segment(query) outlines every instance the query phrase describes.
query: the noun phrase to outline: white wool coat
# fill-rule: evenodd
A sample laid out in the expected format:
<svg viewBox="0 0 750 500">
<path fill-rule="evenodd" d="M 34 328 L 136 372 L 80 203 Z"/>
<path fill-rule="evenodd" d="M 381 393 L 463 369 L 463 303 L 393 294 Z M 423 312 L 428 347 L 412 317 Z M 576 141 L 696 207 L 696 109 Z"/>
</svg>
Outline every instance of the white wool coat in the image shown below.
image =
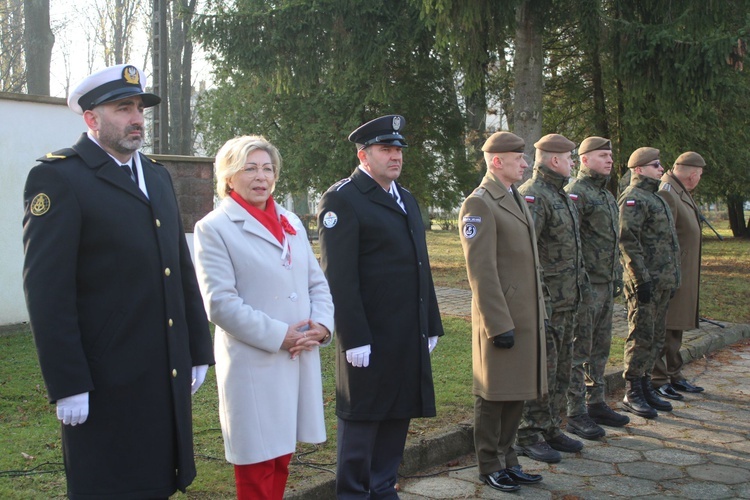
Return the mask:
<svg viewBox="0 0 750 500">
<path fill-rule="evenodd" d="M 301 353 L 294 361 L 281 346 L 289 325 L 309 319 L 334 331 L 333 317 L 334 309 L 327 282 L 309 244 L 304 226 L 297 216 L 276 204 L 277 213 L 285 215 L 296 230 L 296 235 L 285 234 L 288 250 L 264 227 L 234 200 L 226 197 L 218 207 L 196 224 L 194 233 L 197 274 L 209 319 L 216 325 L 214 342 L 220 418 L 227 462 L 238 465 L 257 463 L 294 452 L 297 441 L 318 443 L 326 440 L 323 410 L 321 368 L 318 348 Z"/>
</svg>

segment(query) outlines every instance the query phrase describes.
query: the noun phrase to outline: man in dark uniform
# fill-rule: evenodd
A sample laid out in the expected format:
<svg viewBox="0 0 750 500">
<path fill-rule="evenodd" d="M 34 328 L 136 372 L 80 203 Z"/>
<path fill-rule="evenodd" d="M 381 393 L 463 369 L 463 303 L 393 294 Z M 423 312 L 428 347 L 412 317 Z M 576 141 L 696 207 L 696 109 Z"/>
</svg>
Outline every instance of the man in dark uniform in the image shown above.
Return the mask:
<svg viewBox="0 0 750 500">
<path fill-rule="evenodd" d="M 83 117 L 88 129 L 73 147 L 45 155 L 29 174 L 24 192 L 24 288 L 31 326 L 50 402 L 56 403 L 58 419 L 62 420 L 62 440 L 69 498 L 164 498 L 189 486 L 196 474 L 192 447 L 191 396 L 203 381 L 209 364 L 213 364 L 211 337 L 169 174 L 164 167 L 137 153 L 143 142 L 144 108 L 160 103 L 160 97 L 145 92 L 145 76 L 133 65 L 117 65 L 90 75 L 75 88 L 68 100 L 69 107 Z"/>
<path fill-rule="evenodd" d="M 398 115 L 388 115 L 365 123 L 350 134 L 349 140 L 357 145 L 357 157 L 360 163 L 351 176 L 336 183 L 323 195 L 318 212 L 322 267 L 328 279 L 335 307 L 335 321 L 338 344 L 336 365 L 338 430 L 337 493 L 338 498 L 398 498 L 395 487 L 410 418 L 435 416 L 436 412 L 430 360 L 430 354 L 443 330 L 431 274 L 421 214 L 414 196 L 395 182 L 402 170 L 402 148 L 407 146 L 402 135 L 405 119 Z"/>
</svg>

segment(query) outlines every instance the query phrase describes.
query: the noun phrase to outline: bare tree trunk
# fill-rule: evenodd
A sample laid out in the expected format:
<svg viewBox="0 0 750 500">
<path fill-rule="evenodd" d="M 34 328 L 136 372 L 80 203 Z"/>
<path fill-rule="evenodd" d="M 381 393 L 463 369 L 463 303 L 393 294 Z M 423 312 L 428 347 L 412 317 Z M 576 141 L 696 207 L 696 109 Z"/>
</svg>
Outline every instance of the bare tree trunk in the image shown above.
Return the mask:
<svg viewBox="0 0 750 500">
<path fill-rule="evenodd" d="M 730 227 L 735 238 L 746 238 L 750 237 L 750 229 L 744 218 L 744 199 L 739 196 L 733 196 L 731 195 L 726 198 Z"/>
<path fill-rule="evenodd" d="M 24 14 L 25 22 L 24 41 L 27 89 L 29 94 L 50 95 L 50 76 L 51 54 L 55 39 L 50 27 L 49 0 L 24 0 Z"/>
<path fill-rule="evenodd" d="M 177 154 L 191 155 L 193 147 L 192 120 L 191 114 L 192 84 L 191 80 L 193 47 L 190 31 L 195 4 L 195 0 L 180 0 L 172 4 L 172 24 L 170 32 L 170 72 L 169 93 L 171 101 L 170 110 L 170 142 L 172 151 Z"/>
<path fill-rule="evenodd" d="M 533 144 L 541 137 L 542 127 L 543 55 L 543 26 L 542 9 L 534 5 L 534 0 L 524 0 L 523 4 L 517 9 L 516 49 L 514 61 L 515 85 L 514 122 L 515 128 L 514 133 L 524 139 L 526 144 L 525 153 L 531 156 L 534 151 Z M 524 175 L 524 180 L 532 175 L 531 169 L 527 169 Z"/>
<path fill-rule="evenodd" d="M 162 98 L 162 102 L 153 110 L 153 153 L 169 153 L 168 125 L 169 118 L 168 89 L 168 72 L 169 68 L 168 53 L 167 0 L 153 0 L 153 27 L 152 31 L 153 43 L 153 91 Z"/>
</svg>

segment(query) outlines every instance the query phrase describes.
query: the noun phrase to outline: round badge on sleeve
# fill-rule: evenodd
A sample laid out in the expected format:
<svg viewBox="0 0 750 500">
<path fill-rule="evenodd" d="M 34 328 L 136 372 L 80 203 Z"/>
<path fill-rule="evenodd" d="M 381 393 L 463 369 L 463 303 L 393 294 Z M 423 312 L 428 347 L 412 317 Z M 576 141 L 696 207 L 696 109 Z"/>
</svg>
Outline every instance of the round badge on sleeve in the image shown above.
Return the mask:
<svg viewBox="0 0 750 500">
<path fill-rule="evenodd" d="M 32 200 L 30 204 L 30 210 L 31 214 L 35 216 L 39 216 L 43 215 L 49 211 L 51 204 L 50 198 L 44 193 L 38 193 Z"/>
<path fill-rule="evenodd" d="M 323 220 L 323 224 L 326 228 L 330 228 L 334 227 L 337 223 L 338 221 L 338 217 L 336 213 L 331 211 L 329 211 L 324 215 Z"/>
<path fill-rule="evenodd" d="M 465 224 L 463 230 L 463 234 L 465 238 L 470 239 L 476 236 L 477 230 L 475 225 L 470 223 L 466 223 L 468 224 Z"/>
</svg>

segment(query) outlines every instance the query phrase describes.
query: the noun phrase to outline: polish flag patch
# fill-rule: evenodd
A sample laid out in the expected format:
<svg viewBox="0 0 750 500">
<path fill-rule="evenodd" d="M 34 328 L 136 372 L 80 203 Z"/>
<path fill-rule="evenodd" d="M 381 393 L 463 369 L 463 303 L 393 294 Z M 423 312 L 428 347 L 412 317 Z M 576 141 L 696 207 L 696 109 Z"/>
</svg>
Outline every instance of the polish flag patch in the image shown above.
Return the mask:
<svg viewBox="0 0 750 500">
<path fill-rule="evenodd" d="M 574 201 L 577 201 L 579 199 L 579 195 L 578 195 L 574 193 L 569 193 L 569 198 Z"/>
<path fill-rule="evenodd" d="M 527 195 L 523 197 L 527 203 L 531 203 L 531 204 L 535 203 L 535 196 L 531 195 Z"/>
<path fill-rule="evenodd" d="M 626 206 L 630 207 L 634 207 L 636 205 L 636 201 L 633 199 L 630 199 L 626 200 Z"/>
</svg>

